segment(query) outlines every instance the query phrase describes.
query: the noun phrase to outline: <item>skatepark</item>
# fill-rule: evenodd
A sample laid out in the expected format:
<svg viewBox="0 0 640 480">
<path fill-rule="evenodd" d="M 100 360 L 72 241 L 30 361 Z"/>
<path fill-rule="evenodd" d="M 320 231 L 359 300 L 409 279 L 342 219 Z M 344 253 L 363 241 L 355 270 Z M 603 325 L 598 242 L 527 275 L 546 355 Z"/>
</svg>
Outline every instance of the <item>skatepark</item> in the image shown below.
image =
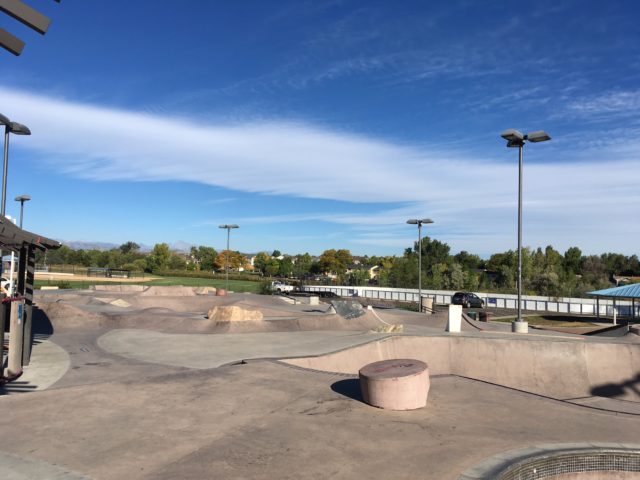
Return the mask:
<svg viewBox="0 0 640 480">
<path fill-rule="evenodd" d="M 115 286 L 78 291 L 44 291 L 35 293 L 32 360 L 19 379 L 4 386 L 0 400 L 2 408 L 0 462 L 1 478 L 261 478 L 425 478 L 432 479 L 489 478 L 476 474 L 478 466 L 526 449 L 609 448 L 637 449 L 640 444 L 640 337 L 636 328 L 619 337 L 586 336 L 548 330 L 532 330 L 527 334 L 511 333 L 509 324 L 477 322 L 465 317 L 460 333 L 447 332 L 447 310 L 431 315 L 395 309 L 364 308 L 351 300 L 316 302 L 306 299 L 233 293 L 221 296 L 208 288 Z M 357 371 L 374 361 L 407 357 L 427 363 L 431 385 L 426 407 L 409 411 L 384 410 L 363 403 Z"/>
</svg>

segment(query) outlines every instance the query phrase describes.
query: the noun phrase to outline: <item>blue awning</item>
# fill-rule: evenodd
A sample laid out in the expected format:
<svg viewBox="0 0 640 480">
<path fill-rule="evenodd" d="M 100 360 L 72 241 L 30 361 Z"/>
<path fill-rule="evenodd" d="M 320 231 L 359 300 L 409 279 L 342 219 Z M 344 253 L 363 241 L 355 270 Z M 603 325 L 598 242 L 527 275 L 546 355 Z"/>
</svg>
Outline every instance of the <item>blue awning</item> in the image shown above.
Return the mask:
<svg viewBox="0 0 640 480">
<path fill-rule="evenodd" d="M 599 297 L 616 298 L 631 299 L 640 298 L 640 283 L 637 283 L 624 286 L 605 289 L 596 291 L 589 292 L 586 294 L 593 296 Z"/>
</svg>

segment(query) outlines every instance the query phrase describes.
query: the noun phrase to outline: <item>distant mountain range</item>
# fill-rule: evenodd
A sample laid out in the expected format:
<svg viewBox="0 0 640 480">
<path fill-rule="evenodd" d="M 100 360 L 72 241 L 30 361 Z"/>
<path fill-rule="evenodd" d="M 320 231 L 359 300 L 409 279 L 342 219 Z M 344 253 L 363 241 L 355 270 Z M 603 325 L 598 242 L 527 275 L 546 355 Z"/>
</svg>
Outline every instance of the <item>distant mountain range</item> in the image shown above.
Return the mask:
<svg viewBox="0 0 640 480">
<path fill-rule="evenodd" d="M 100 250 L 104 251 L 119 247 L 119 244 L 104 242 L 78 241 L 74 240 L 58 240 L 64 245 L 74 250 Z M 188 253 L 193 245 L 182 241 L 178 241 L 168 245 L 172 251 L 183 252 Z M 153 246 L 143 244 L 139 244 L 141 252 L 148 252 L 152 250 Z"/>
</svg>

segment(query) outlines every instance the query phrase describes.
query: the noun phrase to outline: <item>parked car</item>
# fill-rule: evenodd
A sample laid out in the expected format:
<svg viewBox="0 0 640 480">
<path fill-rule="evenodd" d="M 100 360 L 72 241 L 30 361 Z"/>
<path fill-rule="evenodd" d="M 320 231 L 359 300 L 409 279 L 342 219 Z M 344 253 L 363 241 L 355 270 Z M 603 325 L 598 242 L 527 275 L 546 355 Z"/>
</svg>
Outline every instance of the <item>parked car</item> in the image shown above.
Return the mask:
<svg viewBox="0 0 640 480">
<path fill-rule="evenodd" d="M 470 292 L 456 292 L 452 298 L 451 303 L 455 305 L 461 305 L 466 308 L 472 308 L 470 307 L 479 308 L 484 308 L 484 301 L 475 294 Z"/>
<path fill-rule="evenodd" d="M 289 285 L 279 281 L 273 281 L 271 284 L 271 288 L 272 292 L 279 294 L 294 292 L 295 288 L 293 285 Z"/>
<path fill-rule="evenodd" d="M 14 289 L 12 288 L 16 285 L 10 281 L 3 277 L 1 278 L 0 279 L 0 285 L 3 292 L 8 294 L 12 293 Z"/>
</svg>

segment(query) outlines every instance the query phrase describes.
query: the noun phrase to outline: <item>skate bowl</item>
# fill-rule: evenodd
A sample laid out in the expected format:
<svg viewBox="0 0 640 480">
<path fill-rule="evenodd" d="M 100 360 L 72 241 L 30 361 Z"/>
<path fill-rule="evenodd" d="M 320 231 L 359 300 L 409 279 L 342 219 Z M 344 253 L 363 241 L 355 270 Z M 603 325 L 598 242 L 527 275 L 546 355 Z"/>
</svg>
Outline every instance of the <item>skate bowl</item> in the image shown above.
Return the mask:
<svg viewBox="0 0 640 480">
<path fill-rule="evenodd" d="M 608 397 L 640 403 L 640 345 L 633 343 L 595 342 L 582 339 L 565 339 L 534 337 L 519 338 L 511 335 L 503 337 L 484 338 L 473 336 L 393 336 L 329 354 L 317 356 L 282 359 L 286 363 L 308 369 L 345 374 L 356 375 L 361 367 L 370 363 L 397 358 L 412 358 L 427 363 L 432 376 L 450 374 L 482 381 L 548 397 L 565 400 L 582 398 L 591 396 Z"/>
<path fill-rule="evenodd" d="M 130 329 L 144 329 L 168 333 L 244 333 L 333 330 L 371 331 L 383 324 L 370 312 L 362 310 L 360 315 L 346 318 L 335 313 L 320 313 L 310 314 L 285 308 L 282 302 L 260 298 L 260 303 L 248 297 L 237 296 L 233 298 L 229 296 L 219 297 L 204 295 L 185 296 L 143 295 L 136 293 L 127 295 L 120 291 L 119 297 L 107 296 L 49 295 L 37 301 L 40 314 L 45 316 L 55 330 L 84 329 L 84 330 L 125 328 Z"/>
<path fill-rule="evenodd" d="M 640 478 L 640 445 L 584 443 L 586 444 L 550 444 L 505 452 L 490 458 L 466 471 L 457 480 L 540 480 L 544 479 L 563 480 L 636 480 Z"/>
</svg>

